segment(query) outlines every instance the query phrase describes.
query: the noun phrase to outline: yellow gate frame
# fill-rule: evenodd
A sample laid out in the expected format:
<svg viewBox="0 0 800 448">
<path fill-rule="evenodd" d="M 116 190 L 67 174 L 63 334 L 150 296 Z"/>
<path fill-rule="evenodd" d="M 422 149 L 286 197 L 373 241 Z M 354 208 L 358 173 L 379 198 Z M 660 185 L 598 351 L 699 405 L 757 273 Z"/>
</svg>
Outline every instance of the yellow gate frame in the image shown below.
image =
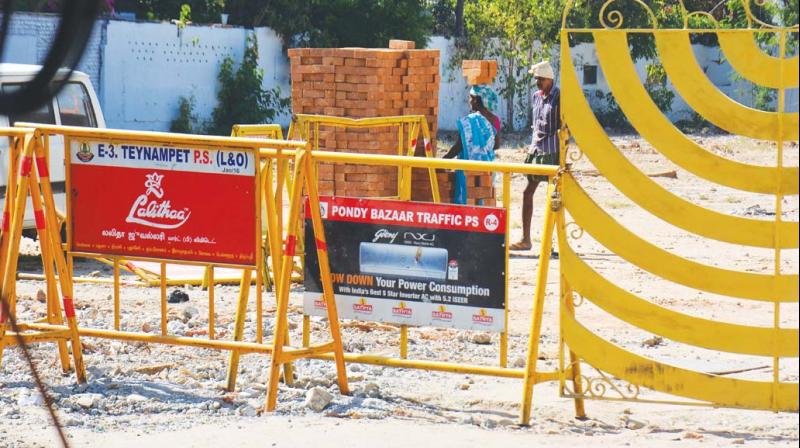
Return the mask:
<svg viewBox="0 0 800 448">
<path fill-rule="evenodd" d="M 567 397 L 653 402 L 639 398 L 640 386 L 693 401 L 670 399 L 667 403 L 784 411 L 798 411 L 798 382 L 781 382 L 779 372 L 781 357 L 798 357 L 798 329 L 780 326 L 781 304 L 798 302 L 798 274 L 781 272 L 781 249 L 798 249 L 798 222 L 782 220 L 782 197 L 798 194 L 798 167 L 783 166 L 784 141 L 798 139 L 798 113 L 785 112 L 785 89 L 798 86 L 798 57 L 786 57 L 787 35 L 798 32 L 798 26 L 780 27 L 765 23 L 752 14 L 751 0 L 742 0 L 748 23 L 745 29 L 723 29 L 709 13 L 688 11 L 682 1 L 678 1 L 683 28 L 660 29 L 656 15 L 642 0 L 635 0 L 652 22 L 652 29 L 621 29 L 625 17 L 608 0 L 601 6 L 599 18 L 602 28 L 569 28 L 566 23 L 573 1 L 568 2 L 562 19 L 561 54 L 562 111 L 581 152 L 570 160 L 585 154 L 605 178 L 640 207 L 679 228 L 705 238 L 748 246 L 774 249 L 774 273 L 762 274 L 720 268 L 685 259 L 642 239 L 613 218 L 588 196 L 577 179 L 566 173 L 560 185 L 565 206 L 575 223 L 567 223 L 563 212 L 557 217 L 562 279 L 560 366 L 564 372 L 578 368 L 582 360 L 597 370 L 599 378 L 584 377 L 586 391 L 570 390 L 561 376 L 561 394 Z M 774 195 L 776 215 L 773 221 L 733 216 L 706 209 L 664 189 L 633 166 L 606 135 L 583 94 L 569 47 L 569 35 L 579 33 L 592 34 L 600 65 L 618 104 L 636 130 L 668 159 L 699 177 L 735 189 Z M 569 244 L 570 237 L 580 237 L 584 232 L 631 264 L 660 277 L 691 288 L 733 298 L 773 303 L 773 327 L 733 324 L 695 317 L 664 308 L 617 286 L 587 265 Z M 777 149 L 775 166 L 756 166 L 737 162 L 714 154 L 688 138 L 669 122 L 650 98 L 638 78 L 628 48 L 628 36 L 635 34 L 653 35 L 660 60 L 678 93 L 695 111 L 720 128 L 737 135 L 775 142 Z M 737 379 L 685 369 L 640 356 L 612 344 L 583 326 L 575 315 L 573 299 L 578 306 L 586 300 L 632 326 L 680 343 L 718 351 L 772 358 L 772 381 L 757 381 Z M 690 33 L 715 34 L 728 61 L 746 78 L 760 85 L 777 89 L 777 111 L 754 110 L 735 101 L 713 86 L 697 62 L 691 48 Z M 762 51 L 753 37 L 759 33 L 774 33 L 780 45 L 776 58 Z M 691 29 L 689 20 L 698 15 L 716 26 L 710 29 Z M 565 345 L 579 357 L 565 362 Z"/>
<path fill-rule="evenodd" d="M 343 360 L 338 318 L 333 295 L 328 288 L 324 296 L 329 309 L 331 340 L 318 346 L 293 349 L 285 346 L 288 342 L 288 319 L 278 314 L 287 312 L 291 270 L 286 264 L 293 257 L 273 258 L 273 270 L 278 276 L 275 286 L 279 312 L 276 316 L 275 335 L 271 344 L 262 344 L 263 332 L 262 275 L 265 261 L 261 249 L 256 247 L 256 342 L 241 342 L 252 266 L 218 263 L 198 263 L 146 257 L 124 257 L 131 260 L 155 260 L 161 264 L 161 334 L 120 331 L 119 273 L 117 261 L 114 279 L 114 330 L 81 328 L 76 331 L 80 336 L 205 348 L 230 351 L 235 354 L 255 352 L 272 354 L 272 366 L 268 386 L 266 409 L 271 412 L 276 406 L 279 375 L 278 370 L 282 365 L 287 367 L 287 382 L 292 378 L 289 363 L 293 360 L 328 353 L 336 360 L 339 387 L 343 394 L 349 392 Z M 245 274 L 242 279 L 235 321 L 234 341 L 217 341 L 214 332 L 214 288 L 213 269 L 210 269 L 208 338 L 168 336 L 166 325 L 166 263 L 244 268 Z M 16 123 L 20 128 L 35 129 L 35 135 L 40 137 L 36 156 L 44 160 L 49 149 L 47 135 L 63 134 L 67 157 L 72 140 L 134 141 L 168 145 L 200 146 L 211 148 L 253 152 L 257 160 L 294 158 L 295 164 L 292 210 L 300 208 L 302 200 L 300 192 L 304 185 L 311 194 L 316 194 L 316 185 L 311 183 L 307 174 L 307 156 L 311 151 L 307 142 L 245 138 L 200 136 L 154 132 L 130 131 L 21 123 Z M 254 228 L 260 242 L 260 205 L 263 197 L 268 208 L 274 208 L 274 194 L 260 195 L 265 176 L 261 176 L 261 163 L 255 165 L 256 190 L 255 203 L 257 213 Z M 69 237 L 66 247 L 67 260 L 59 278 L 71 285 L 72 258 L 76 256 L 93 258 L 99 254 L 72 251 Z M 279 239 L 280 232 L 270 232 L 269 244 L 275 249 L 284 246 L 287 254 L 294 251 L 293 241 L 297 239 L 290 230 L 286 242 Z M 26 324 L 26 329 L 52 332 L 61 335 L 71 328 L 52 323 Z M 8 285 L 3 291 L 13 290 L 16 278 L 9 264 L 6 277 Z M 48 204 L 52 204 L 52 191 L 48 190 L 49 182 L 43 182 L 42 196 Z M 316 225 L 322 226 L 318 208 L 312 207 L 312 219 Z M 21 214 L 12 215 L 21 232 Z M 327 252 L 318 253 L 327 269 Z M 56 223 L 54 214 L 47 222 L 48 229 Z M 56 277 L 48 275 L 48 292 Z M 67 159 L 67 185 L 70 185 L 69 159 Z M 24 198 L 19 194 L 16 202 L 24 207 Z M 65 296 L 71 297 L 71 289 L 65 289 Z M 60 241 L 52 247 L 62 247 Z M 279 261 L 283 261 L 282 266 L 274 265 Z M 69 209 L 67 219 L 71 218 Z"/>
</svg>

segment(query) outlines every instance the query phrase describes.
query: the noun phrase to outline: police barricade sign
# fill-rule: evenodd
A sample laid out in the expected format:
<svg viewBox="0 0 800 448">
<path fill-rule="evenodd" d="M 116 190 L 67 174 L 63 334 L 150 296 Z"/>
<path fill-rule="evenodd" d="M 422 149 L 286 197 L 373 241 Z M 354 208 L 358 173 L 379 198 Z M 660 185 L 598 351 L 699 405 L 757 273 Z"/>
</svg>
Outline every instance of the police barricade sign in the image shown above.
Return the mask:
<svg viewBox="0 0 800 448">
<path fill-rule="evenodd" d="M 337 306 L 341 318 L 375 321 L 409 325 L 449 327 L 504 332 L 505 288 L 505 209 L 497 208 L 341 197 L 321 197 L 320 202 Z M 305 314 L 325 316 L 325 311 L 315 241 L 306 200 L 305 248 L 311 248 L 306 252 L 304 310 Z"/>
<path fill-rule="evenodd" d="M 124 256 L 236 265 L 255 265 L 258 244 L 256 222 L 257 193 L 256 158 L 253 151 L 236 148 L 180 147 L 119 141 L 81 141 L 71 140 L 69 163 L 71 246 L 72 251 Z"/>
</svg>

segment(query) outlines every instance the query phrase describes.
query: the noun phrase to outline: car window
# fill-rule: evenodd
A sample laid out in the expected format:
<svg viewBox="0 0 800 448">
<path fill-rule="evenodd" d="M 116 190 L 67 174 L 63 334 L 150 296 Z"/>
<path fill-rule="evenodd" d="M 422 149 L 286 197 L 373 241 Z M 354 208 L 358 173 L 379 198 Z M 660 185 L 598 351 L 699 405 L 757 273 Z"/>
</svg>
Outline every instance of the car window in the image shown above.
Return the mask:
<svg viewBox="0 0 800 448">
<path fill-rule="evenodd" d="M 90 97 L 84 85 L 78 82 L 68 82 L 57 96 L 57 101 L 62 125 L 73 126 L 92 127 L 96 127 L 96 120 L 92 109 Z"/>
<path fill-rule="evenodd" d="M 17 114 L 9 116 L 9 124 L 13 126 L 17 121 L 47 124 L 55 124 L 55 118 L 53 108 L 52 101 L 48 101 L 47 103 L 37 110 L 22 114 Z M 4 83 L 2 86 L 3 93 L 11 93 L 20 89 L 23 84 L 21 83 Z"/>
</svg>

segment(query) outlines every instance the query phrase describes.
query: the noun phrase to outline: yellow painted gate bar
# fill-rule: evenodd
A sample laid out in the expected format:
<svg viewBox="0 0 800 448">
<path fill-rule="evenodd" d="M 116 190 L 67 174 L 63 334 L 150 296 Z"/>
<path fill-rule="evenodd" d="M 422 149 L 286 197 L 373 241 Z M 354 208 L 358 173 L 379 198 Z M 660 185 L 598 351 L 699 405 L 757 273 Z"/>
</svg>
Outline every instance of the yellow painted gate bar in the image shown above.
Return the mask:
<svg viewBox="0 0 800 448">
<path fill-rule="evenodd" d="M 641 387 L 678 397 L 669 403 L 786 411 L 798 411 L 798 381 L 782 381 L 778 374 L 782 358 L 798 358 L 798 329 L 780 326 L 781 305 L 798 303 L 798 273 L 781 271 L 781 249 L 798 249 L 798 221 L 784 221 L 781 209 L 784 196 L 798 194 L 798 166 L 784 166 L 783 153 L 786 140 L 798 140 L 798 113 L 785 111 L 785 90 L 798 85 L 797 56 L 786 56 L 787 36 L 799 33 L 797 24 L 781 27 L 764 23 L 751 13 L 752 0 L 742 0 L 749 27 L 741 29 L 723 29 L 708 13 L 687 11 L 683 1 L 678 2 L 684 28 L 660 28 L 656 15 L 643 0 L 635 0 L 651 22 L 651 28 L 624 28 L 625 18 L 610 0 L 600 6 L 599 28 L 568 27 L 573 0 L 568 2 L 563 17 L 561 36 L 561 71 L 563 118 L 578 144 L 578 152 L 570 154 L 572 162 L 586 155 L 605 178 L 642 209 L 675 226 L 701 237 L 752 247 L 772 248 L 775 268 L 770 273 L 758 274 L 744 270 L 723 269 L 688 260 L 644 240 L 592 200 L 579 181 L 568 172 L 559 177 L 564 207 L 557 222 L 562 277 L 561 324 L 561 394 L 566 397 L 642 401 Z M 712 211 L 667 191 L 636 168 L 612 142 L 592 111 L 580 85 L 570 49 L 570 38 L 580 34 L 591 36 L 612 94 L 635 129 L 658 151 L 684 169 L 711 182 L 744 191 L 774 195 L 776 212 L 773 220 L 740 218 Z M 573 241 L 586 233 L 622 259 L 657 276 L 693 289 L 738 299 L 772 302 L 772 325 L 768 327 L 722 322 L 683 314 L 655 304 L 648 299 L 653 290 L 636 295 L 613 283 L 588 265 Z M 699 115 L 732 134 L 774 142 L 776 161 L 768 166 L 746 164 L 718 156 L 683 134 L 660 112 L 639 80 L 630 54 L 628 37 L 633 34 L 645 34 L 653 37 L 659 58 L 678 93 Z M 695 371 L 643 357 L 605 340 L 581 322 L 581 305 L 588 301 L 626 324 L 676 342 L 727 353 L 766 357 L 772 361 L 772 381 L 744 380 Z M 739 103 L 716 88 L 700 67 L 691 48 L 690 35 L 694 33 L 714 34 L 731 65 L 753 83 L 777 89 L 777 108 L 773 111 L 759 111 Z M 758 47 L 754 38 L 761 33 L 773 33 L 779 42 L 778 55 L 768 55 Z M 593 367 L 599 376 L 584 375 L 571 387 L 565 381 L 583 364 Z M 689 18 L 700 14 L 717 28 L 689 29 Z"/>
</svg>

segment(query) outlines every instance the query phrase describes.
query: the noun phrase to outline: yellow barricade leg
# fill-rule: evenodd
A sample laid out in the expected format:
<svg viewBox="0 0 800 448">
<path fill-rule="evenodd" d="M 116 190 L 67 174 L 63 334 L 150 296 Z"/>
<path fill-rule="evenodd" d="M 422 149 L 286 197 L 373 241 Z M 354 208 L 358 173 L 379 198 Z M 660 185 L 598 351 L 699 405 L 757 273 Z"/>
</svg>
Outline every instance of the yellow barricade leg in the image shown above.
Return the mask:
<svg viewBox="0 0 800 448">
<path fill-rule="evenodd" d="M 336 363 L 339 388 L 342 393 L 349 393 L 344 363 L 337 309 L 334 300 L 327 255 L 327 250 L 319 207 L 319 200 L 312 166 L 310 162 L 310 150 L 298 152 L 295 159 L 294 180 L 292 190 L 285 251 L 280 271 L 280 281 L 276 281 L 278 307 L 274 334 L 270 372 L 266 401 L 266 411 L 272 411 L 276 407 L 280 366 L 295 359 L 333 351 Z M 303 205 L 302 189 L 304 184 L 308 192 L 311 205 L 312 219 L 317 240 L 317 249 L 320 260 L 320 271 L 323 284 L 323 293 L 326 300 L 332 341 L 327 343 L 300 349 L 283 349 L 288 328 L 287 316 L 289 295 L 293 258 L 296 248 L 296 242 L 299 225 L 300 212 Z"/>
<path fill-rule="evenodd" d="M 19 155 L 22 151 L 23 138 L 9 136 L 9 167 L 7 181 L 6 193 L 4 204 L 2 223 L 2 238 L 0 242 L 0 287 L 4 286 L 4 282 L 11 238 L 11 224 L 12 208 L 15 205 L 14 200 L 16 192 L 17 175 L 16 168 L 19 159 Z M 5 345 L 4 340 L 6 328 L 7 312 L 0 305 L 0 367 L 2 367 L 2 357 Z M 2 299 L 10 311 L 12 297 L 3 290 L 3 294 Z"/>
<path fill-rule="evenodd" d="M 529 334 L 527 358 L 526 363 L 520 424 L 529 425 L 533 388 L 536 381 L 535 377 L 539 348 L 539 341 L 541 330 L 541 322 L 552 243 L 553 228 L 555 220 L 554 214 L 551 208 L 551 195 L 554 190 L 552 184 L 548 184 L 544 221 L 544 228 L 541 239 L 540 256 L 538 264 L 531 325 Z"/>
<path fill-rule="evenodd" d="M 240 290 L 235 318 L 233 340 L 236 341 L 241 341 L 243 337 L 244 327 L 244 323 L 246 315 L 250 284 L 252 276 L 252 270 L 246 269 L 243 273 L 242 280 L 240 284 Z M 232 350 L 229 356 L 229 363 L 227 375 L 227 385 L 226 387 L 228 391 L 234 391 L 237 377 L 240 354 L 237 350 Z"/>
<path fill-rule="evenodd" d="M 15 311 L 15 287 L 18 256 L 26 203 L 29 193 L 33 207 L 37 231 L 39 235 L 45 279 L 48 283 L 47 323 L 52 324 L 60 321 L 60 317 L 53 316 L 57 311 L 60 315 L 61 308 L 58 303 L 56 282 L 60 281 L 64 300 L 64 311 L 68 326 L 67 331 L 47 331 L 27 336 L 29 340 L 44 341 L 54 341 L 58 343 L 62 362 L 62 366 L 66 371 L 69 367 L 69 359 L 63 356 L 66 352 L 65 338 L 71 339 L 77 382 L 85 382 L 85 372 L 72 299 L 72 283 L 61 248 L 60 236 L 57 231 L 58 225 L 47 166 L 47 162 L 41 142 L 42 136 L 37 132 L 33 135 L 26 135 L 15 196 L 11 227 L 4 237 L 8 239 L 8 255 L 4 258 L 2 295 L 5 306 L 0 319 L 0 355 L 5 344 L 6 333 L 5 322 Z M 59 275 L 57 280 L 53 267 L 54 261 Z M 16 333 L 15 338 L 21 341 L 21 335 Z"/>
<path fill-rule="evenodd" d="M 50 236 L 52 231 L 57 231 L 58 224 L 55 225 L 56 229 L 48 229 L 46 225 L 42 230 L 37 229 L 41 248 L 41 255 L 45 274 L 47 295 L 47 322 L 50 324 L 63 325 L 62 311 L 58 297 L 57 283 L 54 277 L 53 268 L 55 262 L 50 245 L 45 243 L 50 241 Z M 69 357 L 66 341 L 60 338 L 57 342 L 59 357 L 62 367 L 63 373 L 68 373 L 71 367 Z M 61 248 L 53 246 L 52 251 L 59 251 Z"/>
<path fill-rule="evenodd" d="M 29 178 L 26 172 L 22 172 L 17 179 L 13 208 L 9 214 L 11 223 L 8 233 L 4 234 L 4 240 L 8 240 L 8 251 L 4 258 L 2 291 L 0 293 L 5 306 L 0 312 L 0 358 L 1 360 L 5 343 L 6 323 L 9 319 L 9 315 L 15 315 L 15 304 L 16 300 L 15 287 L 16 268 L 19 254 L 19 244 L 21 235 L 27 196 Z M 33 135 L 27 135 L 19 139 L 17 148 L 20 154 L 17 161 L 24 159 L 28 161 L 29 170 L 33 152 Z M 16 171 L 16 165 L 10 165 L 9 172 Z"/>
<path fill-rule="evenodd" d="M 271 365 L 266 400 L 266 411 L 272 411 L 276 407 L 280 369 L 283 359 L 283 348 L 288 324 L 286 316 L 288 308 L 292 258 L 295 248 L 295 244 L 302 197 L 302 182 L 298 181 L 304 176 L 300 171 L 304 165 L 300 162 L 305 160 L 307 152 L 296 154 L 295 163 L 295 182 L 292 189 L 289 218 L 289 228 L 286 239 L 286 252 L 282 258 L 281 268 L 276 273 L 278 277 L 275 282 L 277 303 L 276 322 L 274 329 Z M 276 254 L 272 254 L 274 259 Z"/>
<path fill-rule="evenodd" d="M 314 234 L 316 239 L 317 251 L 324 296 L 328 315 L 330 330 L 333 341 L 333 348 L 337 372 L 338 386 L 342 394 L 349 394 L 349 390 L 347 378 L 339 323 L 338 312 L 335 301 L 327 248 L 327 244 L 319 204 L 319 197 L 317 187 L 317 178 L 310 177 L 313 168 L 311 160 L 305 160 L 306 168 L 305 183 L 309 198 Z M 296 176 L 295 182 L 300 183 Z"/>
<path fill-rule="evenodd" d="M 283 211 L 282 207 L 283 201 L 283 184 L 286 180 L 286 170 L 288 166 L 288 162 L 279 159 L 274 161 L 267 161 L 263 185 L 264 197 L 267 213 L 267 244 L 270 249 L 272 261 L 272 269 L 275 286 L 276 297 L 279 297 L 277 279 L 279 278 L 283 256 L 281 249 L 283 234 Z M 258 344 L 263 342 L 262 306 L 259 299 L 261 286 L 257 285 L 257 325 L 256 340 Z M 289 385 L 293 383 L 294 376 L 292 363 L 287 363 L 284 367 L 284 381 Z M 264 260 L 264 275 L 268 282 L 269 272 L 267 260 Z M 290 337 L 287 324 L 284 344 L 290 345 Z M 277 172 L 277 187 L 273 186 L 274 173 L 273 166 Z"/>
<path fill-rule="evenodd" d="M 505 272 L 509 273 L 509 251 L 510 219 L 507 218 L 510 216 L 511 192 L 511 173 L 503 173 L 503 206 L 506 212 L 505 247 Z M 508 321 L 509 299 L 508 290 L 509 274 L 504 277 L 504 294 L 506 301 L 504 308 L 504 326 L 505 330 L 500 335 L 500 357 L 499 361 L 500 367 L 507 368 L 508 352 Z"/>
<path fill-rule="evenodd" d="M 69 330 L 77 380 L 81 383 L 86 381 L 85 369 L 82 356 L 82 349 L 74 307 L 74 298 L 72 278 L 62 248 L 60 233 L 56 231 L 58 224 L 52 190 L 47 169 L 47 164 L 44 149 L 40 143 L 41 139 L 36 139 L 35 145 L 38 176 L 35 171 L 31 169 L 31 178 L 30 187 L 34 210 L 42 210 L 42 198 L 44 198 L 44 222 L 45 233 L 50 236 L 42 242 L 41 247 L 51 244 L 52 255 L 55 260 L 63 298 L 64 312 Z M 57 282 L 51 267 L 51 275 L 47 282 Z M 41 181 L 41 193 L 39 186 Z M 54 296 L 53 300 L 58 300 Z"/>
<path fill-rule="evenodd" d="M 162 337 L 167 334 L 167 290 L 166 285 L 167 281 L 166 264 L 165 262 L 160 262 L 160 302 L 161 320 L 160 324 Z"/>
<path fill-rule="evenodd" d="M 46 276 L 47 282 L 47 320 L 49 324 L 64 325 L 61 306 L 58 297 L 57 283 L 53 279 Z M 71 367 L 69 357 L 66 341 L 62 339 L 57 340 L 59 356 L 63 372 L 68 373 Z M 42 244 L 42 252 L 41 252 L 43 267 L 47 266 L 50 270 L 51 274 L 55 261 L 52 254 L 49 249 L 45 252 L 44 247 L 48 244 Z M 56 217 L 55 225 L 46 230 L 51 235 L 55 232 L 59 232 L 63 221 L 57 210 L 52 210 Z M 42 150 L 38 145 L 38 139 L 34 150 L 38 161 L 41 160 L 48 161 Z M 40 177 L 49 177 L 46 164 L 38 168 Z M 49 145 L 49 140 L 47 136 L 44 136 L 45 145 Z M 52 251 L 60 251 L 62 248 L 53 246 Z M 40 237 L 40 241 L 46 242 L 50 239 Z M 47 224 L 51 224 L 48 220 Z"/>
</svg>

